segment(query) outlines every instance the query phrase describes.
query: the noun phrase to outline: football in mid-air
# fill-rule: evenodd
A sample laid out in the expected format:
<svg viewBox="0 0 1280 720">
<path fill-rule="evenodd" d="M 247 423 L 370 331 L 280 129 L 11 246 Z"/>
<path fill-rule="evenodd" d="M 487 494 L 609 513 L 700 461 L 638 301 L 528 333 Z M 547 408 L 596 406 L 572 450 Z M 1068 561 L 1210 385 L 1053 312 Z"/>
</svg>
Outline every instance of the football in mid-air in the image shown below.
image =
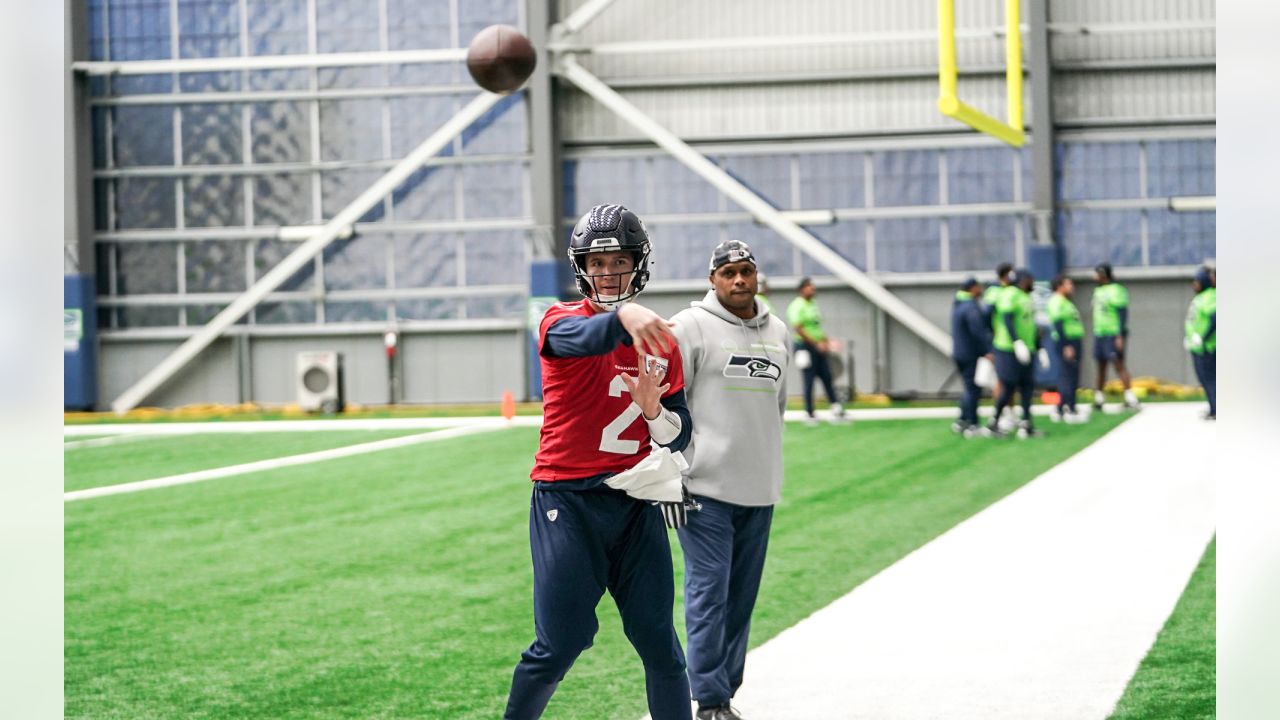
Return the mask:
<svg viewBox="0 0 1280 720">
<path fill-rule="evenodd" d="M 530 41 L 517 29 L 508 25 L 497 24 L 483 28 L 472 40 L 468 48 L 466 59 L 468 71 L 478 85 L 488 91 L 501 94 L 509 93 L 517 89 L 530 77 L 536 66 L 536 52 Z"/>
</svg>

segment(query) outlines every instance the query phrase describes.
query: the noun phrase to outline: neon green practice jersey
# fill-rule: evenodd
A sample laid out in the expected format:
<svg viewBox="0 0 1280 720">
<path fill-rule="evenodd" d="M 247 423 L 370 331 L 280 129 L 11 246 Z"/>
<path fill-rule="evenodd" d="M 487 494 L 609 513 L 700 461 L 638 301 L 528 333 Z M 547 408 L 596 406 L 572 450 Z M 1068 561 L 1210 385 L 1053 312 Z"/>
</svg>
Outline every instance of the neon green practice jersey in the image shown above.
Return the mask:
<svg viewBox="0 0 1280 720">
<path fill-rule="evenodd" d="M 1106 285 L 1101 285 L 1094 289 L 1092 299 L 1094 335 L 1098 337 L 1112 337 L 1120 334 L 1120 325 L 1119 310 L 1129 307 L 1129 295 L 1127 291 L 1122 285 L 1113 282 Z"/>
<path fill-rule="evenodd" d="M 820 342 L 827 338 L 822 328 L 822 319 L 821 314 L 815 302 L 798 296 L 789 305 L 787 311 L 787 323 L 794 330 L 798 326 L 802 327 L 812 342 Z M 803 342 L 803 338 L 797 333 L 793 333 L 793 337 L 796 342 Z"/>
<path fill-rule="evenodd" d="M 1211 334 L 1209 332 L 1211 326 L 1216 326 L 1214 319 L 1216 312 L 1216 288 L 1210 287 L 1197 294 L 1189 306 L 1185 324 L 1185 331 L 1189 349 L 1194 354 L 1199 355 L 1216 352 L 1216 331 Z M 1196 343 L 1195 338 L 1199 338 L 1200 342 Z"/>
<path fill-rule="evenodd" d="M 1082 338 L 1084 334 L 1084 329 L 1079 311 L 1075 304 L 1065 296 L 1055 293 L 1047 303 L 1047 313 L 1053 328 L 1053 336 L 1056 342 L 1063 339 L 1072 340 Z M 1065 338 L 1058 337 L 1057 325 L 1061 321 Z"/>
<path fill-rule="evenodd" d="M 1033 300 L 1029 294 L 1016 287 L 1010 286 L 1001 296 L 995 312 L 993 345 L 995 349 L 1012 353 L 1015 340 L 1021 338 L 1030 350 L 1036 348 L 1036 331 Z M 1010 336 L 1004 320 L 1005 316 L 1012 316 L 1016 338 Z"/>
</svg>

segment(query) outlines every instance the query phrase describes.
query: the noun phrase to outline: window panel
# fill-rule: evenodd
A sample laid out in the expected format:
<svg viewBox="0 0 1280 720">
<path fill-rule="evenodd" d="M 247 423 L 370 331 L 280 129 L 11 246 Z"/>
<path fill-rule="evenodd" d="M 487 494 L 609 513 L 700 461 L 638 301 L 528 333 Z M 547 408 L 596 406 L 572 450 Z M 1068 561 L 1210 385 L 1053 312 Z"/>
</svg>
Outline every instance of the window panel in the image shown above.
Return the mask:
<svg viewBox="0 0 1280 720">
<path fill-rule="evenodd" d="M 984 270 L 992 268 L 1002 262 L 1014 262 L 1016 247 L 1016 226 L 1020 219 L 1013 216 L 968 216 L 956 217 L 948 219 L 950 269 L 954 271 L 967 270 Z"/>
<path fill-rule="evenodd" d="M 791 175 L 790 171 L 791 159 L 789 155 L 762 155 L 760 156 L 729 156 L 721 159 L 720 166 L 732 176 L 778 209 L 788 209 L 792 208 L 791 197 Z"/>
<path fill-rule="evenodd" d="M 650 212 L 667 214 L 692 213 L 713 213 L 719 211 L 719 194 L 712 185 L 677 161 L 664 155 L 651 158 L 651 170 L 654 179 L 653 188 L 654 205 Z"/>
<path fill-rule="evenodd" d="M 426 166 L 418 170 L 407 179 L 405 183 L 395 190 L 392 195 L 397 222 L 455 219 L 456 213 L 455 200 L 455 177 L 458 171 L 457 166 Z"/>
<path fill-rule="evenodd" d="M 289 254 L 297 248 L 300 243 L 283 241 L 275 239 L 261 239 L 254 242 L 254 281 L 261 278 Z M 309 261 L 276 289 L 280 291 L 306 290 L 313 288 L 314 276 L 314 263 Z"/>
<path fill-rule="evenodd" d="M 462 236 L 466 263 L 466 273 L 465 284 L 469 286 L 517 284 L 526 284 L 528 280 L 528 261 L 527 236 L 524 231 L 488 231 L 467 233 Z"/>
<path fill-rule="evenodd" d="M 486 218 L 515 218 L 526 217 L 530 214 L 525 206 L 524 180 L 525 170 L 521 163 L 486 163 L 461 166 L 464 198 L 464 215 L 467 219 Z"/>
<path fill-rule="evenodd" d="M 301 102 L 275 102 L 252 104 L 251 119 L 251 144 L 254 163 L 270 163 L 303 162 L 310 159 L 310 122 L 306 104 Z"/>
<path fill-rule="evenodd" d="M 238 164 L 243 161 L 242 144 L 242 128 L 240 106 L 228 104 L 198 104 L 181 107 L 183 163 L 187 165 Z"/>
<path fill-rule="evenodd" d="M 1141 264 L 1141 211 L 1097 210 L 1073 210 L 1059 213 L 1066 264 L 1070 267 L 1091 267 L 1100 262 L 1108 262 L 1122 266 L 1136 266 Z"/>
<path fill-rule="evenodd" d="M 458 285 L 457 237 L 451 234 L 432 233 L 411 236 L 393 235 L 395 258 L 395 288 L 420 288 Z"/>
<path fill-rule="evenodd" d="M 697 224 L 663 224 L 648 226 L 652 243 L 651 266 L 651 278 L 656 281 L 677 279 L 706 278 L 711 251 L 719 243 L 720 229 L 717 225 Z"/>
<path fill-rule="evenodd" d="M 246 243 L 232 239 L 185 242 L 185 267 L 186 289 L 187 293 L 218 292 L 239 292 L 247 289 L 245 259 Z"/>
<path fill-rule="evenodd" d="M 418 96 L 420 97 L 390 98 L 391 149 L 393 157 L 401 158 L 407 155 L 450 119 L 459 107 L 454 96 Z M 439 155 L 447 157 L 453 155 L 453 148 L 451 143 Z"/>
<path fill-rule="evenodd" d="M 833 225 L 806 228 L 824 243 L 858 268 L 865 271 L 867 267 L 866 258 L 866 222 L 842 220 Z M 801 265 L 801 274 L 813 276 L 828 276 L 833 274 L 819 263 L 808 256 L 803 254 Z M 790 274 L 791 270 L 789 266 L 777 270 L 781 274 Z"/>
<path fill-rule="evenodd" d="M 174 146 L 173 109 L 165 106 L 120 106 L 113 109 L 114 151 L 116 167 L 155 166 L 166 166 L 174 164 Z"/>
<path fill-rule="evenodd" d="M 924 272 L 940 270 L 940 221 L 934 218 L 911 218 L 875 221 L 875 244 L 876 270 L 884 272 Z"/>
<path fill-rule="evenodd" d="M 1202 263 L 1207 259 L 1216 258 L 1216 212 L 1183 213 L 1157 209 L 1148 211 L 1148 228 L 1150 261 L 1152 265 L 1189 265 Z"/>
<path fill-rule="evenodd" d="M 450 6 L 449 0 L 387 0 L 389 46 L 391 50 L 426 49 L 447 48 L 452 46 L 451 37 Z"/>
<path fill-rule="evenodd" d="M 254 224 L 261 226 L 283 226 L 309 224 L 313 218 L 312 208 L 311 177 L 310 173 L 292 173 L 294 174 L 262 175 L 254 178 L 254 193 L 253 197 L 254 217 Z"/>
<path fill-rule="evenodd" d="M 123 177 L 115 180 L 116 184 L 115 197 L 117 229 L 138 229 L 171 228 L 176 227 L 176 209 L 175 180 L 171 178 Z"/>
<path fill-rule="evenodd" d="M 458 4 L 460 45 L 466 47 L 477 32 L 490 25 L 499 23 L 516 26 L 519 21 L 518 0 L 467 0 Z"/>
<path fill-rule="evenodd" d="M 523 153 L 528 151 L 527 112 L 522 92 L 507 96 L 462 132 L 463 154 L 473 155 L 503 153 Z"/>
<path fill-rule="evenodd" d="M 319 106 L 321 150 L 321 159 L 327 161 L 365 161 L 383 159 L 382 118 L 382 100 L 341 100 L 337 101 L 320 101 Z"/>
<path fill-rule="evenodd" d="M 316 12 L 317 51 L 321 53 L 333 53 L 375 51 L 379 49 L 379 15 L 378 0 L 315 0 Z"/>
<path fill-rule="evenodd" d="M 117 245 L 117 294 L 153 294 L 174 293 L 178 292 L 177 275 L 177 242 L 149 242 L 147 243 L 121 243 Z"/>
<path fill-rule="evenodd" d="M 1137 143 L 1073 143 L 1059 144 L 1059 192 L 1064 200 L 1115 199 L 1139 198 L 1140 192 L 1139 147 Z"/>
<path fill-rule="evenodd" d="M 1216 194 L 1215 140 L 1179 140 L 1175 141 L 1153 141 L 1146 143 L 1148 175 L 1148 197 L 1211 196 Z"/>
<path fill-rule="evenodd" d="M 324 282 L 327 290 L 351 290 L 382 289 L 387 287 L 387 246 L 388 238 L 384 235 L 359 235 L 346 240 L 335 240 L 323 250 L 324 266 Z"/>
<path fill-rule="evenodd" d="M 385 322 L 387 318 L 387 312 L 388 302 L 360 301 L 341 301 L 337 302 L 324 302 L 326 323 L 357 322 Z"/>
<path fill-rule="evenodd" d="M 642 219 L 648 211 L 646 197 L 645 159 L 634 157 L 619 158 L 588 158 L 565 162 L 564 167 L 565 188 L 564 199 L 567 215 L 573 218 L 580 217 L 597 204 L 608 203 L 622 204 L 640 215 Z"/>
<path fill-rule="evenodd" d="M 285 302 L 279 303 L 265 302 L 258 305 L 253 311 L 255 324 L 312 324 L 316 322 L 316 305 L 311 302 Z"/>
<path fill-rule="evenodd" d="M 323 172 L 321 176 L 322 200 L 322 214 L 327 221 L 341 211 L 384 174 L 381 170 L 347 169 Z M 357 222 L 381 222 L 385 216 L 383 203 L 379 202 L 361 216 Z"/>
<path fill-rule="evenodd" d="M 973 148 L 969 149 L 955 149 L 946 151 L 948 182 L 948 202 L 952 204 L 998 202 L 1014 202 L 1014 169 L 1012 151 L 1001 148 Z"/>
<path fill-rule="evenodd" d="M 243 196 L 244 186 L 242 180 L 237 176 L 192 176 L 183 180 L 184 192 L 184 220 L 187 227 L 215 227 L 240 226 L 244 224 L 244 201 Z"/>
<path fill-rule="evenodd" d="M 939 192 L 937 151 L 927 150 L 904 150 L 873 153 L 873 179 L 876 205 L 880 207 L 930 205 L 939 203 Z"/>
<path fill-rule="evenodd" d="M 247 20 L 249 39 L 249 51 L 251 55 L 273 55 L 306 54 L 308 44 L 307 0 L 247 0 Z"/>
<path fill-rule="evenodd" d="M 170 59 L 172 55 L 170 37 L 169 4 L 168 0 L 115 0 L 109 4 L 109 55 L 112 60 L 143 60 Z M 115 94 L 163 93 L 172 91 L 172 75 L 160 75 L 113 77 L 110 81 L 110 92 Z"/>
<path fill-rule="evenodd" d="M 239 0 L 189 0 L 178 4 L 179 34 L 179 55 L 183 58 L 231 57 L 240 55 L 239 18 Z M 218 73 L 187 73 L 180 77 L 181 89 L 186 92 L 225 91 L 240 89 L 240 75 L 234 72 Z"/>
<path fill-rule="evenodd" d="M 863 153 L 824 153 L 799 156 L 800 185 L 800 207 L 807 209 L 861 208 L 865 206 L 865 162 Z"/>
<path fill-rule="evenodd" d="M 460 298 L 443 298 L 441 299 L 422 299 L 400 300 L 395 302 L 396 318 L 403 320 L 423 320 L 456 319 L 463 316 L 464 301 Z"/>
<path fill-rule="evenodd" d="M 523 317 L 526 311 L 526 299 L 521 295 L 506 295 L 472 298 L 467 298 L 465 302 L 466 316 L 471 319 L 504 318 Z"/>
<path fill-rule="evenodd" d="M 147 306 L 135 306 L 117 308 L 119 321 L 116 328 L 144 327 L 171 327 L 179 325 L 179 308 L 175 307 Z"/>
</svg>

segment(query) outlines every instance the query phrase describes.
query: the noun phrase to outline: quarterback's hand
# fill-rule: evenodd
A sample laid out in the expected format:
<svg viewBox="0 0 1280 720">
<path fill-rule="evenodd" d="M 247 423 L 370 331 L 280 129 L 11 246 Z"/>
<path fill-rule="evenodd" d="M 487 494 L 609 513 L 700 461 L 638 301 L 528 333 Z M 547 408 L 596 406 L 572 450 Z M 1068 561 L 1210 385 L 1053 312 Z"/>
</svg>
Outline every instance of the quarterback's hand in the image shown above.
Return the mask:
<svg viewBox="0 0 1280 720">
<path fill-rule="evenodd" d="M 666 374 L 665 368 L 655 362 L 650 364 L 645 355 L 639 355 L 639 361 L 640 367 L 636 377 L 624 373 L 620 375 L 628 389 L 634 402 L 639 406 L 646 420 L 653 420 L 657 418 L 662 409 L 660 402 L 663 396 L 670 388 L 670 384 L 661 384 Z"/>
<path fill-rule="evenodd" d="M 641 354 L 666 355 L 678 345 L 673 330 L 674 325 L 646 307 L 633 303 L 628 303 L 621 306 L 616 312 L 624 329 L 630 336 L 634 347 Z"/>
<path fill-rule="evenodd" d="M 702 506 L 691 497 L 687 488 L 682 486 L 683 501 L 675 502 L 662 502 L 658 503 L 666 524 L 670 529 L 678 529 L 687 525 L 688 518 L 687 511 L 700 511 Z"/>
<path fill-rule="evenodd" d="M 1031 361 L 1031 352 L 1024 340 L 1018 339 L 1013 344 L 1013 351 L 1019 363 L 1023 365 L 1028 365 Z"/>
</svg>

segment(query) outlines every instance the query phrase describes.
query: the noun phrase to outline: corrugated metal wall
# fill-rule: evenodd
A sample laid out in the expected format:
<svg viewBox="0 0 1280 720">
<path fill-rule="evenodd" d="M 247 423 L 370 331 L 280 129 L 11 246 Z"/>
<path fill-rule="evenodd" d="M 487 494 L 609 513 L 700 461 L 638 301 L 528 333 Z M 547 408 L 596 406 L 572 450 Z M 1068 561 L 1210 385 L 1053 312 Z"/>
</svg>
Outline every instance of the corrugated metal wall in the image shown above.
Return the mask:
<svg viewBox="0 0 1280 720">
<path fill-rule="evenodd" d="M 850 35 L 850 42 L 807 47 L 752 49 L 658 50 L 621 54 L 583 53 L 580 61 L 643 110 L 681 136 L 691 140 L 839 135 L 891 135 L 964 129 L 936 112 L 936 1 L 912 0 L 890 3 L 825 0 L 785 3 L 760 0 L 617 0 L 572 39 L 585 46 L 706 39 Z M 1212 122 L 1214 111 L 1214 3 L 1210 0 L 1049 0 L 1052 59 L 1056 69 L 1055 114 L 1065 126 Z M 1002 1 L 958 2 L 956 10 L 962 98 L 999 118 L 1004 115 Z M 567 142 L 590 144 L 641 140 L 639 135 L 604 108 L 570 87 L 559 110 Z M 561 0 L 561 18 L 583 3 L 578 0 Z"/>
</svg>

